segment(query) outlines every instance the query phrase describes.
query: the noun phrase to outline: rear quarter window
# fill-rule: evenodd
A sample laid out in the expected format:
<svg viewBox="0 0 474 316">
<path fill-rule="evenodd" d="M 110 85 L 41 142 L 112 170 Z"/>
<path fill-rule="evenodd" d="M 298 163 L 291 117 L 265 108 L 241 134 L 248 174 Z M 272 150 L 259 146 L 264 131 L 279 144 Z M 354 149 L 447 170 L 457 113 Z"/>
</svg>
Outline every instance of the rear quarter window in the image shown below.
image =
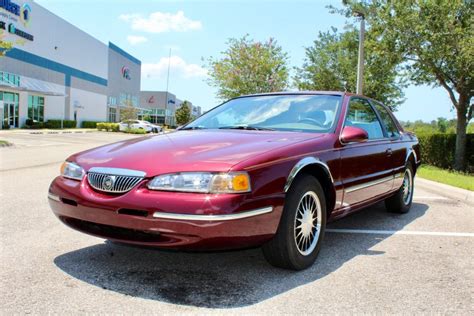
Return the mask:
<svg viewBox="0 0 474 316">
<path fill-rule="evenodd" d="M 385 107 L 378 103 L 374 102 L 374 106 L 379 114 L 382 120 L 382 124 L 383 124 L 387 132 L 389 138 L 396 138 L 400 136 L 400 133 L 397 126 L 392 117 L 388 111 Z"/>
</svg>

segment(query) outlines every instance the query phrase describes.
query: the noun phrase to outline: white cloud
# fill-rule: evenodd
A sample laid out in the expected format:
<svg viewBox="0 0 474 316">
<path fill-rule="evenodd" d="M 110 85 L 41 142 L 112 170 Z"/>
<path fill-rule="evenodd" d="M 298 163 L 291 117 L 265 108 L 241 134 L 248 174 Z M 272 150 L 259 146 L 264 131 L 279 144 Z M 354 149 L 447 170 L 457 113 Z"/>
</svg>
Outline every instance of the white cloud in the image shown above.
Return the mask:
<svg viewBox="0 0 474 316">
<path fill-rule="evenodd" d="M 147 42 L 148 40 L 147 38 L 143 36 L 139 36 L 129 35 L 128 37 L 127 35 L 127 40 L 131 45 L 135 45 Z"/>
<path fill-rule="evenodd" d="M 157 63 L 146 63 L 142 64 L 142 72 L 144 77 L 147 78 L 159 77 L 162 78 L 166 77 L 169 61 L 171 75 L 173 76 L 176 74 L 184 78 L 203 77 L 207 76 L 207 70 L 200 66 L 200 65 L 188 63 L 179 56 L 171 56 L 170 58 L 166 57 L 161 58 Z"/>
<path fill-rule="evenodd" d="M 173 31 L 182 32 L 193 30 L 198 30 L 202 28 L 202 21 L 192 20 L 185 16 L 183 11 L 178 11 L 176 14 L 163 12 L 152 12 L 148 17 L 138 14 L 123 14 L 118 17 L 120 19 L 131 24 L 132 29 L 135 30 L 152 33 L 160 33 Z"/>
</svg>

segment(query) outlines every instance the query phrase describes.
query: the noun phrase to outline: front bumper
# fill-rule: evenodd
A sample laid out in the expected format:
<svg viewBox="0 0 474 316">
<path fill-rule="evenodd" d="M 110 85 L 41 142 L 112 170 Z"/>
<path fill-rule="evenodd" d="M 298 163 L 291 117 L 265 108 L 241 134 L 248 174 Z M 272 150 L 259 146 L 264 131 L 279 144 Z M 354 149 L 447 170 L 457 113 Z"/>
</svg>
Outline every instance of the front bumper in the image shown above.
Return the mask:
<svg viewBox="0 0 474 316">
<path fill-rule="evenodd" d="M 137 187 L 122 195 L 107 195 L 93 190 L 89 185 L 86 178 L 81 182 L 57 177 L 50 186 L 48 196 L 49 203 L 55 215 L 65 224 L 79 231 L 103 238 L 129 243 L 165 248 L 196 250 L 227 249 L 257 246 L 271 239 L 277 230 L 283 206 L 284 196 L 267 196 L 260 198 L 254 198 L 246 194 L 208 194 L 150 191 L 146 188 L 145 183 L 140 183 Z"/>
</svg>

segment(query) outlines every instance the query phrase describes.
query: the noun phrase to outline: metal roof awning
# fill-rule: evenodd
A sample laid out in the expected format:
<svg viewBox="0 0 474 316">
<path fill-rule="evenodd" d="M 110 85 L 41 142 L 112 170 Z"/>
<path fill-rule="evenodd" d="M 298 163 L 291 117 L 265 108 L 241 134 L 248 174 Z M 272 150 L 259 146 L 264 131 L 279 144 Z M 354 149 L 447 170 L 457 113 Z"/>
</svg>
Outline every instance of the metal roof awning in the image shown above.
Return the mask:
<svg viewBox="0 0 474 316">
<path fill-rule="evenodd" d="M 0 81 L 0 87 L 4 87 L 15 90 L 35 93 L 50 96 L 59 96 L 66 97 L 67 95 L 65 94 L 64 87 L 54 84 L 26 77 L 21 77 L 21 81 L 19 86 L 9 82 L 5 81 Z"/>
</svg>

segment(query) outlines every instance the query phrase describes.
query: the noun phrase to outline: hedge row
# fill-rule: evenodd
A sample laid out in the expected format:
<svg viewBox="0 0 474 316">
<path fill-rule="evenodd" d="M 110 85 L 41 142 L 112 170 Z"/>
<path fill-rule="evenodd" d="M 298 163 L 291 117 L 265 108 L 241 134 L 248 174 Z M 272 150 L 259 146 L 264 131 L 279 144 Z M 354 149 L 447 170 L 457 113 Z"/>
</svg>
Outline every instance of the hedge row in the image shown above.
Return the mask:
<svg viewBox="0 0 474 316">
<path fill-rule="evenodd" d="M 61 127 L 61 120 L 49 120 L 46 122 L 35 122 L 31 119 L 27 119 L 25 123 L 25 124 L 24 128 L 35 129 L 40 129 L 44 128 L 53 129 L 60 129 Z M 77 123 L 73 120 L 63 120 L 62 122 L 63 128 L 76 128 Z"/>
<path fill-rule="evenodd" d="M 97 128 L 97 124 L 103 122 L 93 121 L 82 121 L 81 126 L 83 128 Z"/>
<path fill-rule="evenodd" d="M 48 120 L 45 124 L 46 128 L 53 129 L 60 129 L 61 127 L 61 120 Z M 63 120 L 62 122 L 63 128 L 76 128 L 77 124 L 76 121 L 72 120 Z"/>
<path fill-rule="evenodd" d="M 146 134 L 146 131 L 144 129 L 136 128 L 129 128 L 131 129 L 127 129 L 126 128 L 125 133 L 136 134 Z"/>
<path fill-rule="evenodd" d="M 111 132 L 118 132 L 119 130 L 119 124 L 117 123 L 105 123 L 101 122 L 96 124 L 98 130 L 101 131 L 103 130 Z"/>
<path fill-rule="evenodd" d="M 422 163 L 431 165 L 445 169 L 452 169 L 454 165 L 455 154 L 456 134 L 432 134 L 428 135 L 417 135 L 420 145 Z M 467 134 L 466 151 L 466 171 L 474 174 L 474 134 Z"/>
</svg>

